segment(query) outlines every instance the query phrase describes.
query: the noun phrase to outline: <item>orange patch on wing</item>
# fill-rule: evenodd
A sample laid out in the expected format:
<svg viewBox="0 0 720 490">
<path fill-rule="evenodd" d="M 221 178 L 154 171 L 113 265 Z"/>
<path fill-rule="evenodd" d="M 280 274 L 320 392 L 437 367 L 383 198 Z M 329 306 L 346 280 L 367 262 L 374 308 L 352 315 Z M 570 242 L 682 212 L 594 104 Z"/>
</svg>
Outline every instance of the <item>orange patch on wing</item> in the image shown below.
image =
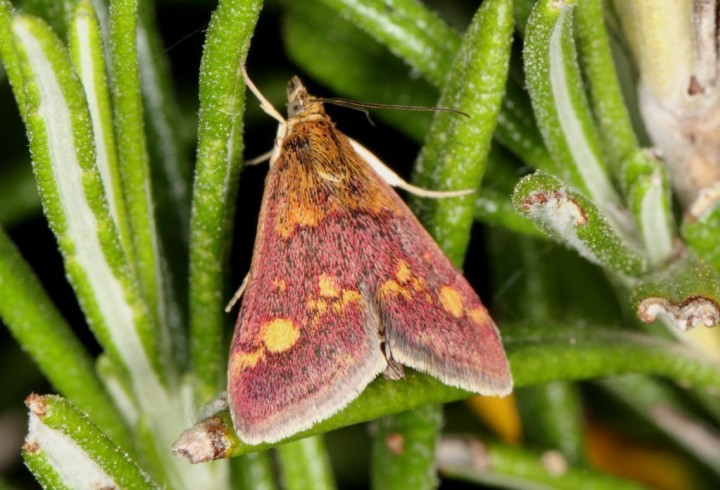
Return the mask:
<svg viewBox="0 0 720 490">
<path fill-rule="evenodd" d="M 324 218 L 324 214 L 321 209 L 297 203 L 293 203 L 288 206 L 287 217 L 285 220 L 278 220 L 276 229 L 278 233 L 282 238 L 286 239 L 290 237 L 298 226 L 313 227 L 317 226 Z"/>
<path fill-rule="evenodd" d="M 411 295 L 409 291 L 394 280 L 391 279 L 386 281 L 380 286 L 379 291 L 380 295 L 386 297 L 393 297 L 402 296 L 408 299 L 411 299 Z"/>
<path fill-rule="evenodd" d="M 321 299 L 308 299 L 307 302 L 307 306 L 309 310 L 320 313 L 327 311 L 328 305 L 326 301 Z"/>
<path fill-rule="evenodd" d="M 461 317 L 464 311 L 464 307 L 462 297 L 456 289 L 450 286 L 444 286 L 440 289 L 439 298 L 444 309 L 457 318 Z"/>
<path fill-rule="evenodd" d="M 300 334 L 299 330 L 290 319 L 282 318 L 277 318 L 262 325 L 260 333 L 261 338 L 266 347 L 269 352 L 274 353 L 282 352 L 292 347 L 296 342 Z"/>
<path fill-rule="evenodd" d="M 398 261 L 398 269 L 396 275 L 397 279 L 403 284 L 410 280 L 413 276 L 413 275 L 407 262 L 403 260 Z"/>
<path fill-rule="evenodd" d="M 425 280 L 423 278 L 417 277 L 413 277 L 411 283 L 413 289 L 418 292 L 424 290 L 426 286 Z"/>
<path fill-rule="evenodd" d="M 247 369 L 255 367 L 260 360 L 264 360 L 265 358 L 264 352 L 262 347 L 261 347 L 252 352 L 237 352 L 233 353 L 230 363 L 230 369 L 231 373 L 239 373 Z"/>
<path fill-rule="evenodd" d="M 483 325 L 490 321 L 490 318 L 486 310 L 482 307 L 477 307 L 469 310 L 468 313 L 469 318 L 474 322 L 479 325 Z"/>
<path fill-rule="evenodd" d="M 360 293 L 352 290 L 347 289 L 342 291 L 342 306 L 346 306 L 352 303 L 356 303 L 361 301 L 362 297 Z"/>
<path fill-rule="evenodd" d="M 333 302 L 333 307 L 336 313 L 341 313 L 345 308 L 351 304 L 361 302 L 362 298 L 359 292 L 351 290 L 342 290 L 342 298 L 334 303 Z"/>
<path fill-rule="evenodd" d="M 340 292 L 335 281 L 335 278 L 327 274 L 321 274 L 318 281 L 319 287 L 320 295 L 324 297 L 334 298 L 338 296 Z"/>
<path fill-rule="evenodd" d="M 286 291 L 287 287 L 287 284 L 285 280 L 281 279 L 276 279 L 273 281 L 273 285 L 276 289 L 278 291 L 282 293 Z"/>
</svg>

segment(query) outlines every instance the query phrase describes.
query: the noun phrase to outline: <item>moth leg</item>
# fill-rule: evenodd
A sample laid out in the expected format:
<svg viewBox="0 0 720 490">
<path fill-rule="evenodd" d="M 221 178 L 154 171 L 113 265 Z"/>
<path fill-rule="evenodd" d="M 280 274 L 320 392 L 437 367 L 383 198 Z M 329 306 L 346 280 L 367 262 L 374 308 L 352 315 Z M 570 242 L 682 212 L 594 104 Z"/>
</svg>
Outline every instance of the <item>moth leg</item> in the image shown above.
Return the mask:
<svg viewBox="0 0 720 490">
<path fill-rule="evenodd" d="M 247 286 L 250 276 L 249 272 L 244 278 L 240 286 L 235 293 L 226 307 L 225 310 L 226 313 L 229 313 L 242 296 Z"/>
<path fill-rule="evenodd" d="M 253 166 L 270 160 L 275 150 L 273 149 L 254 158 L 244 161 L 244 166 Z"/>
<path fill-rule="evenodd" d="M 349 138 L 353 147 L 360 157 L 389 185 L 403 189 L 410 193 L 421 197 L 436 198 L 458 197 L 468 195 L 474 193 L 475 189 L 468 189 L 449 191 L 437 191 L 425 189 L 415 186 L 405 181 L 388 167 L 376 156 L 366 148 L 353 139 Z"/>
<path fill-rule="evenodd" d="M 275 119 L 282 125 L 286 125 L 286 120 L 262 94 L 249 77 L 244 64 L 240 64 L 240 68 L 247 85 L 251 92 L 257 97 L 260 102 L 261 109 L 273 118 Z"/>
<path fill-rule="evenodd" d="M 390 343 L 385 339 L 380 345 L 383 355 L 387 362 L 387 366 L 383 374 L 387 379 L 394 380 L 399 380 L 404 378 L 404 367 L 393 358 Z"/>
<path fill-rule="evenodd" d="M 369 309 L 373 316 L 378 327 L 377 333 L 380 350 L 387 364 L 383 373 L 384 377 L 391 380 L 399 380 L 404 378 L 404 369 L 402 365 L 394 359 L 392 352 L 392 348 L 386 336 L 386 327 L 381 315 L 377 306 L 373 306 Z M 371 304 L 376 305 L 376 302 L 368 303 Z"/>
</svg>

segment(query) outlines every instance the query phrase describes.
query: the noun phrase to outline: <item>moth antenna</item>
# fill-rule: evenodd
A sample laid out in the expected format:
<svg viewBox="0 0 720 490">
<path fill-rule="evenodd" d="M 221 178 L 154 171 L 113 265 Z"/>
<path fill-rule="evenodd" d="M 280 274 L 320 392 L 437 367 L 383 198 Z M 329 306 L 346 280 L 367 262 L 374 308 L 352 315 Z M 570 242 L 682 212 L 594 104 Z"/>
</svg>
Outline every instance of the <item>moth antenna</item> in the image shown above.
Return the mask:
<svg viewBox="0 0 720 490">
<path fill-rule="evenodd" d="M 244 64 L 240 64 L 240 68 L 246 83 L 251 92 L 253 93 L 260 102 L 261 109 L 281 124 L 285 124 L 286 120 L 262 94 L 252 81 L 248 75 Z"/>
<path fill-rule="evenodd" d="M 426 189 L 415 186 L 407 182 L 388 167 L 375 155 L 362 145 L 353 139 L 349 138 L 351 144 L 360 157 L 390 186 L 397 187 L 417 196 L 431 198 L 439 198 L 460 197 L 474 193 L 475 189 L 466 189 L 446 191 L 439 191 Z"/>
<path fill-rule="evenodd" d="M 402 110 L 424 112 L 446 112 L 458 114 L 470 118 L 469 114 L 455 109 L 444 107 L 411 106 L 407 105 L 387 104 L 361 102 L 342 98 L 320 98 L 316 97 L 315 99 L 321 102 L 352 109 L 358 110 L 368 115 L 367 109 L 377 109 Z"/>
<path fill-rule="evenodd" d="M 242 296 L 247 286 L 249 280 L 250 274 L 248 273 L 244 278 L 240 286 L 233 296 L 230 301 L 225 308 L 225 313 L 229 313 Z"/>
</svg>

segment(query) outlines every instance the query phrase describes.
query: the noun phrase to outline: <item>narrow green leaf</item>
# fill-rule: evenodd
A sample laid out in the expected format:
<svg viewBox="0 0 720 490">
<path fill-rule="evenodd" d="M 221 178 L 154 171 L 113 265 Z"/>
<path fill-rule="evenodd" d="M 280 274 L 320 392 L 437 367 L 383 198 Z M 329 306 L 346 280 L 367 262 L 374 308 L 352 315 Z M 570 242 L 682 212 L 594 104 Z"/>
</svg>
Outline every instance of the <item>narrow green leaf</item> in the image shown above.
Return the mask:
<svg viewBox="0 0 720 490">
<path fill-rule="evenodd" d="M 12 5 L 9 0 L 0 0 L 0 57 L 2 57 L 4 68 L 11 85 L 21 116 L 25 119 L 27 110 L 25 98 L 24 77 L 22 73 L 21 62 L 18 54 L 15 48 L 12 31 L 12 25 L 14 10 Z"/>
<path fill-rule="evenodd" d="M 69 48 L 74 68 L 82 84 L 90 113 L 95 143 L 95 161 L 101 176 L 110 211 L 126 254 L 131 257 L 133 247 L 127 209 L 123 195 L 114 136 L 110 103 L 110 93 L 105 72 L 105 62 L 100 30 L 92 4 L 88 1 L 79 1 L 75 9 L 71 21 L 69 35 Z"/>
<path fill-rule="evenodd" d="M 242 141 L 242 117 L 244 102 L 244 81 L 239 71 L 239 65 L 244 61 L 261 6 L 261 1 L 222 0 L 213 15 L 208 31 L 200 72 L 200 106 L 197 160 L 194 179 L 190 247 L 190 283 L 189 288 L 191 351 L 193 370 L 198 383 L 197 400 L 203 403 L 215 396 L 221 384 L 222 360 L 227 357 L 223 350 L 223 338 L 228 319 L 223 310 L 228 298 L 226 294 L 227 261 L 235 211 L 235 199 L 241 167 Z"/>
<path fill-rule="evenodd" d="M 134 395 L 152 428 L 153 440 L 164 460 L 171 484 L 178 488 L 190 488 L 199 481 L 217 482 L 210 469 L 202 467 L 188 467 L 165 451 L 185 424 L 188 398 L 167 390 L 162 381 L 163 369 L 152 361 L 160 359 L 155 343 L 157 339 L 150 315 L 129 269 L 108 209 L 101 178 L 94 162 L 92 129 L 82 87 L 72 73 L 68 54 L 47 26 L 37 19 L 20 15 L 12 22 L 17 50 L 22 63 L 27 111 L 27 125 L 35 169 L 46 215 L 57 237 L 65 260 L 66 270 L 90 325 L 106 351 L 128 374 Z"/>
<path fill-rule="evenodd" d="M 68 27 L 70 23 L 77 0 L 24 0 L 22 3 L 24 13 L 30 14 L 41 18 L 49 25 L 60 38 L 64 39 L 68 31 Z"/>
<path fill-rule="evenodd" d="M 414 410 L 405 412 L 378 420 L 374 426 L 371 472 L 372 489 L 433 489 L 437 487 L 438 481 L 435 468 L 435 448 L 442 423 L 442 413 L 436 406 L 431 405 Z"/>
<path fill-rule="evenodd" d="M 419 187 L 448 190 L 476 189 L 480 186 L 507 78 L 513 29 L 512 2 L 507 0 L 492 0 L 483 3 L 467 31 L 447 79 L 439 105 L 465 111 L 471 116 L 467 119 L 454 114 L 436 113 L 424 146 L 416 162 L 414 180 Z M 470 228 L 473 222 L 474 196 L 431 200 L 415 198 L 413 202 L 420 218 L 448 257 L 457 265 L 462 263 L 469 241 Z"/>
<path fill-rule="evenodd" d="M 524 61 L 526 80 L 535 114 L 546 144 L 557 168 L 552 172 L 588 196 L 605 211 L 613 213 L 612 220 L 624 223 L 627 219 L 618 214 L 620 199 L 612 185 L 600 149 L 600 141 L 584 92 L 576 55 L 572 29 L 574 0 L 559 2 L 552 0 L 542 0 L 535 5 L 527 25 L 524 49 Z"/>
<path fill-rule="evenodd" d="M 236 488 L 260 490 L 277 490 L 273 468 L 274 463 L 271 451 L 262 451 L 260 452 L 247 454 L 241 457 L 231 459 L 231 464 L 232 478 Z"/>
<path fill-rule="evenodd" d="M 576 387 L 567 382 L 556 381 L 545 384 L 526 387 L 516 390 L 515 394 L 523 428 L 523 441 L 531 447 L 543 450 L 556 450 L 571 464 L 581 464 L 584 459 L 584 423 L 580 397 Z"/>
<path fill-rule="evenodd" d="M 662 266 L 672 259 L 675 246 L 674 225 L 670 189 L 666 170 L 663 164 L 653 155 L 646 151 L 639 149 L 625 158 L 623 170 L 623 180 L 626 186 L 625 194 L 637 228 L 646 252 L 646 257 L 653 266 Z"/>
<path fill-rule="evenodd" d="M 150 396 L 157 391 L 159 367 L 153 363 L 156 346 L 148 313 L 140 299 L 129 271 L 105 200 L 101 177 L 95 166 L 91 125 L 83 90 L 72 72 L 68 55 L 52 32 L 38 19 L 20 15 L 13 23 L 16 48 L 22 62 L 24 82 L 24 99 L 27 106 L 27 127 L 36 175 L 46 216 L 58 240 L 68 274 L 91 327 L 105 349 L 131 373 L 137 390 Z"/>
<path fill-rule="evenodd" d="M 695 349 L 646 335 L 594 328 L 565 327 L 551 322 L 546 324 L 522 325 L 505 325 L 503 337 L 516 388 L 560 380 L 570 381 L 612 376 L 629 373 L 652 374 L 671 378 L 679 382 L 714 389 L 720 388 L 720 364 L 696 353 Z M 407 370 L 403 381 L 395 381 L 379 378 L 369 385 L 363 393 L 343 411 L 303 433 L 297 434 L 285 441 L 290 441 L 431 404 L 440 404 L 469 397 L 469 393 L 444 385 L 430 376 Z M 275 444 L 246 445 L 237 438 L 227 410 L 218 416 L 199 423 L 184 434 L 174 447 L 175 452 L 195 462 L 222 457 L 230 457 L 268 448 Z M 203 447 L 199 443 L 211 441 L 212 445 Z"/>
<path fill-rule="evenodd" d="M 172 83 L 169 62 L 155 22 L 156 15 L 153 2 L 140 2 L 137 36 L 138 66 L 144 107 L 145 127 L 148 137 L 148 148 L 152 187 L 161 253 L 159 258 L 161 269 L 165 278 L 163 282 L 167 327 L 160 332 L 171 337 L 166 340 L 174 353 L 176 363 L 183 370 L 189 362 L 187 344 L 187 275 L 190 211 L 190 187 L 191 173 L 189 143 L 182 140 L 180 129 L 183 119 Z"/>
<path fill-rule="evenodd" d="M 526 168 L 518 158 L 503 147 L 497 144 L 492 144 L 488 155 L 485 175 L 482 186 L 478 191 L 475 197 L 475 219 L 489 225 L 505 228 L 522 234 L 537 237 L 544 238 L 547 236 L 516 209 L 511 200 L 512 192 L 519 178 L 524 172 Z"/>
<path fill-rule="evenodd" d="M 711 267 L 697 258 L 693 253 L 688 251 L 668 268 L 646 278 L 636 289 L 633 294 L 633 305 L 637 308 L 638 316 L 644 321 L 648 322 L 661 319 L 672 328 L 686 331 L 695 327 L 705 328 L 720 325 L 720 277 Z"/>
<path fill-rule="evenodd" d="M 527 490 L 550 488 L 561 490 L 574 490 L 580 488 L 590 488 L 596 490 L 640 490 L 646 487 L 636 483 L 610 476 L 604 473 L 577 466 L 568 466 L 561 456 L 546 453 L 542 455 L 522 448 L 481 441 L 469 438 L 447 438 L 441 441 L 438 453 L 439 466 L 445 475 L 450 478 L 497 487 Z"/>
<path fill-rule="evenodd" d="M 140 416 L 139 412 L 141 405 L 138 401 L 133 390 L 132 384 L 127 372 L 121 368 L 114 359 L 106 354 L 101 354 L 98 358 L 96 364 L 96 371 L 106 390 L 114 402 L 115 418 L 119 412 L 123 420 L 126 421 L 128 426 L 135 427 Z"/>
<path fill-rule="evenodd" d="M 117 419 L 114 407 L 95 373 L 93 361 L 51 301 L 37 278 L 4 231 L 0 227 L 0 298 L 0 317 L 21 346 L 30 354 L 46 377 L 61 394 L 73 400 L 83 410 L 88 413 L 103 430 L 120 445 L 126 448 L 131 447 L 128 427 Z"/>
<path fill-rule="evenodd" d="M 129 257 L 143 294 L 155 322 L 155 336 L 160 343 L 154 362 L 162 366 L 171 374 L 170 352 L 164 280 L 159 248 L 147 148 L 144 127 L 137 44 L 138 6 L 137 0 L 115 0 L 110 5 L 110 34 L 112 89 L 115 115 L 114 119 L 123 194 L 127 205 L 130 227 L 132 231 L 132 253 Z"/>
<path fill-rule="evenodd" d="M 720 275 L 720 249 L 717 238 L 720 231 L 720 184 L 708 188 L 702 197 L 696 201 L 685 216 L 681 231 L 684 240 L 699 256 L 714 268 L 716 272 Z"/>
<path fill-rule="evenodd" d="M 33 451 L 31 447 L 23 447 L 22 456 L 26 465 L 42 488 L 49 490 L 75 490 L 65 484 L 62 477 L 54 468 L 47 453 L 43 451 Z"/>
<path fill-rule="evenodd" d="M 437 87 L 443 86 L 452 61 L 460 46 L 460 36 L 434 13 L 419 3 L 412 0 L 364 0 L 360 1 L 344 0 L 321 0 L 327 5 L 336 10 L 390 49 L 394 54 L 408 63 Z"/>
<path fill-rule="evenodd" d="M 507 82 L 505 96 L 502 101 L 502 108 L 498 118 L 498 124 L 495 135 L 498 142 L 516 155 L 524 162 L 532 167 L 550 172 L 554 169 L 555 165 L 546 147 L 532 111 L 532 106 L 526 90 L 516 81 L 510 77 Z"/>
<path fill-rule="evenodd" d="M 47 459 L 42 462 L 48 465 L 53 473 L 50 478 L 59 478 L 61 484 L 69 488 L 159 488 L 128 454 L 110 440 L 93 422 L 89 417 L 79 410 L 70 402 L 58 396 L 47 396 L 31 395 L 26 401 L 30 414 L 29 429 L 23 449 L 26 457 L 35 457 L 40 453 L 47 455 Z"/>
<path fill-rule="evenodd" d="M 281 445 L 277 449 L 278 462 L 281 470 L 281 479 L 284 490 L 303 490 L 307 489 L 328 490 L 336 488 L 331 471 L 329 459 L 322 435 L 317 435 Z"/>
<path fill-rule="evenodd" d="M 617 179 L 621 176 L 622 163 L 638 149 L 638 143 L 633 130 L 628 111 L 623 99 L 610 47 L 608 34 L 604 20 L 603 0 L 581 0 L 577 5 L 575 12 L 576 29 L 581 65 L 586 75 L 585 80 L 589 89 L 590 101 L 603 145 L 604 152 L 607 156 L 611 172 Z"/>
<path fill-rule="evenodd" d="M 513 200 L 517 208 L 555 239 L 576 250 L 584 257 L 592 262 L 609 268 L 621 274 L 632 276 L 639 276 L 647 270 L 647 264 L 644 258 L 620 236 L 610 222 L 595 205 L 582 195 L 565 186 L 558 179 L 539 171 L 522 179 L 517 185 L 513 196 Z"/>
<path fill-rule="evenodd" d="M 712 427 L 706 424 L 683 407 L 677 400 L 676 393 L 663 383 L 645 376 L 635 375 L 627 375 L 611 379 L 599 381 L 602 387 L 644 419 L 648 419 L 677 443 L 718 475 L 720 475 L 720 433 Z"/>
</svg>

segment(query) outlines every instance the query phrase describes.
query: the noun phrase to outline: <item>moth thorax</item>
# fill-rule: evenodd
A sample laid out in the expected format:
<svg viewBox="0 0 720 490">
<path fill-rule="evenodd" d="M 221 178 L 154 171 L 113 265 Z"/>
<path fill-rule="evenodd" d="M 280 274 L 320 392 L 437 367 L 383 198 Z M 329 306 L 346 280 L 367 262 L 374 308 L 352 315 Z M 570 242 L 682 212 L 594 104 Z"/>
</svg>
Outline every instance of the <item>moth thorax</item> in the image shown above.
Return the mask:
<svg viewBox="0 0 720 490">
<path fill-rule="evenodd" d="M 288 117 L 291 118 L 299 116 L 314 114 L 324 114 L 323 104 L 315 98 L 309 95 L 301 81 L 297 76 L 293 76 L 289 81 L 287 90 L 288 98 Z"/>
</svg>

